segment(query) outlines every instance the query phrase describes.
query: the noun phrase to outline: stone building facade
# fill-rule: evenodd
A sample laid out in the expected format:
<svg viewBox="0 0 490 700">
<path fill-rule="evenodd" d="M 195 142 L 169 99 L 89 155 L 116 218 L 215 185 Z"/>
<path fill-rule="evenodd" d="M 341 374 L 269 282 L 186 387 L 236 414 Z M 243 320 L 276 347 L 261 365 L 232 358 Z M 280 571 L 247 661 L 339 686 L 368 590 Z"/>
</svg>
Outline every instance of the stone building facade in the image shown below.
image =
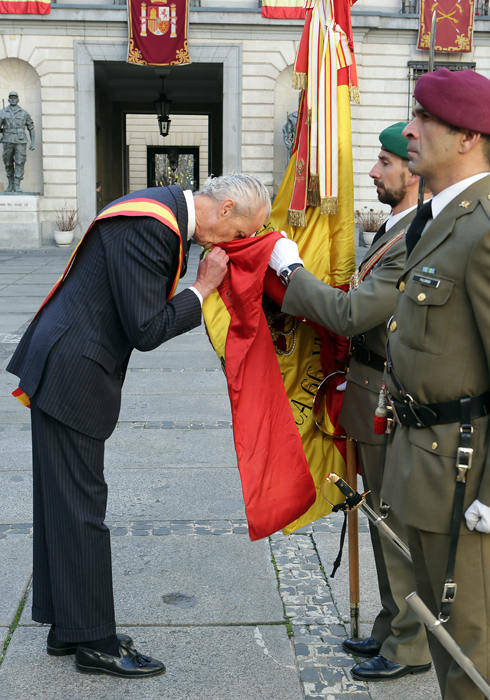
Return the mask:
<svg viewBox="0 0 490 700">
<path fill-rule="evenodd" d="M 43 17 L 3 15 L 0 19 L 0 99 L 6 100 L 10 89 L 19 91 L 21 106 L 33 116 L 36 129 L 36 150 L 28 154 L 23 190 L 40 193 L 36 200 L 36 221 L 28 217 L 29 203 L 16 210 L 17 229 L 5 208 L 6 196 L 0 196 L 0 247 L 37 246 L 52 242 L 54 213 L 62 206 L 78 208 L 81 222 L 78 235 L 88 226 L 99 208 L 129 190 L 145 186 L 145 146 L 186 146 L 186 126 L 199 144 L 199 182 L 208 174 L 235 171 L 257 174 L 275 195 L 287 164 L 282 130 L 287 114 L 297 109 L 299 93 L 291 88 L 292 67 L 302 28 L 302 21 L 264 20 L 255 0 L 201 0 L 201 6 L 189 8 L 189 49 L 192 65 L 175 67 L 165 77 L 158 68 L 127 64 L 127 11 L 125 5 L 64 0 L 63 4 L 52 3 L 52 13 Z M 418 15 L 403 12 L 402 0 L 358 0 L 352 10 L 355 46 L 360 79 L 361 105 L 352 105 L 353 148 L 356 206 L 379 206 L 368 173 L 378 153 L 377 135 L 388 123 L 409 118 L 412 84 L 428 55 L 416 49 Z M 490 78 L 490 17 L 479 16 L 476 21 L 472 54 L 437 54 L 436 61 L 470 65 Z M 161 89 L 162 76 L 168 96 L 173 100 L 172 117 L 175 123 L 167 139 L 160 138 L 153 103 Z M 0 162 L 0 191 L 6 188 L 6 178 Z M 96 182 L 104 183 L 98 198 Z"/>
</svg>

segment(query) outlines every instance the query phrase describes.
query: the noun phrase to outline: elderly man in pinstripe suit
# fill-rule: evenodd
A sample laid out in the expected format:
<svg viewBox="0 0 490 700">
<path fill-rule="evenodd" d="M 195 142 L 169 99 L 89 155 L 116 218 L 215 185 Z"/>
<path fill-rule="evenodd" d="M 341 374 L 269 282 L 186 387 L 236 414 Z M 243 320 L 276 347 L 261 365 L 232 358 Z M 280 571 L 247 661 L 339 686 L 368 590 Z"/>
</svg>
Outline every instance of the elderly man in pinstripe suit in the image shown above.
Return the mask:
<svg viewBox="0 0 490 700">
<path fill-rule="evenodd" d="M 262 227 L 270 212 L 270 198 L 263 184 L 251 176 L 233 175 L 207 179 L 200 193 L 182 192 L 181 187 L 153 188 L 128 195 L 105 208 L 87 233 L 62 284 L 44 304 L 25 333 L 7 369 L 20 378 L 18 391 L 29 400 L 32 409 L 34 528 L 33 620 L 51 625 L 46 647 L 50 655 L 76 654 L 77 670 L 89 673 L 104 673 L 132 678 L 153 676 L 165 672 L 165 664 L 137 653 L 129 636 L 117 635 L 114 612 L 109 531 L 104 524 L 108 492 L 103 473 L 104 442 L 113 431 L 119 415 L 122 384 L 133 347 L 146 352 L 201 323 L 201 302 L 223 281 L 228 258 L 218 243 L 249 236 Z M 182 268 L 184 255 L 191 238 L 206 248 L 215 247 L 200 264 L 194 285 L 171 298 Z"/>
</svg>

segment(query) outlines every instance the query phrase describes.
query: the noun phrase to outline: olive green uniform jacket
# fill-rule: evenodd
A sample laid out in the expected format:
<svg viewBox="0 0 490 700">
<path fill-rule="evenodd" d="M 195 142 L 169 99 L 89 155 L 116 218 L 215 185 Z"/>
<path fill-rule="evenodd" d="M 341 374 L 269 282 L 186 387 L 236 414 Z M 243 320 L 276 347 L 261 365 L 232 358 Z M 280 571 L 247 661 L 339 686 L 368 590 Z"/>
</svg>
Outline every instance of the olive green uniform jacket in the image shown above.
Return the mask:
<svg viewBox="0 0 490 700">
<path fill-rule="evenodd" d="M 475 183 L 449 203 L 431 223 L 406 262 L 399 284 L 400 289 L 389 336 L 392 360 L 397 377 L 414 400 L 421 404 L 439 403 L 481 394 L 490 388 L 490 175 Z M 459 445 L 460 427 L 458 422 L 426 428 L 397 427 L 390 439 L 390 451 L 382 492 L 383 497 L 402 518 L 405 524 L 436 533 L 449 533 L 455 486 L 457 449 Z M 490 507 L 489 419 L 485 416 L 473 421 L 473 465 L 468 474 L 465 501 L 465 509 L 477 498 Z M 384 376 L 389 390 L 396 397 L 397 391 L 389 374 Z M 462 534 L 470 532 L 463 523 Z"/>
</svg>

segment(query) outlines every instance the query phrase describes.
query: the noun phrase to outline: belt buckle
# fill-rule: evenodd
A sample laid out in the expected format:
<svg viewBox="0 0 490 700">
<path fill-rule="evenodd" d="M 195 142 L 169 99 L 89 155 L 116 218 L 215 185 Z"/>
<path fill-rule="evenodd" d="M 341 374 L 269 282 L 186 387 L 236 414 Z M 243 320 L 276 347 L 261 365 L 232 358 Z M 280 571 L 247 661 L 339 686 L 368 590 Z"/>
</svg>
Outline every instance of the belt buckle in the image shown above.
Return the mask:
<svg viewBox="0 0 490 700">
<path fill-rule="evenodd" d="M 444 583 L 443 592 L 441 600 L 442 603 L 452 603 L 456 597 L 457 589 L 457 583 L 452 581 Z"/>
<path fill-rule="evenodd" d="M 473 448 L 462 447 L 460 446 L 457 450 L 457 462 L 456 466 L 458 473 L 456 481 L 461 482 L 466 482 L 466 474 L 468 469 L 471 469 L 472 465 L 473 452 Z"/>
<path fill-rule="evenodd" d="M 402 427 L 402 424 L 398 416 L 393 398 L 391 394 L 387 392 L 387 399 L 392 411 L 392 414 L 396 423 L 399 427 Z M 393 418 L 391 418 L 390 433 L 393 427 Z"/>
</svg>

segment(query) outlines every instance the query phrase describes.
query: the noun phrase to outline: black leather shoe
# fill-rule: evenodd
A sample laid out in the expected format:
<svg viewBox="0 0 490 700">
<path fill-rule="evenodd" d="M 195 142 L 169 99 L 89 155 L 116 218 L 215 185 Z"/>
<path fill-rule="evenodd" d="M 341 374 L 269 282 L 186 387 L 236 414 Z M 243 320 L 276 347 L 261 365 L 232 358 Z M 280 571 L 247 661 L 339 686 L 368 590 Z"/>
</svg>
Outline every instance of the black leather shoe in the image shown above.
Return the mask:
<svg viewBox="0 0 490 700">
<path fill-rule="evenodd" d="M 120 642 L 119 655 L 115 656 L 87 648 L 79 645 L 76 652 L 76 666 L 77 670 L 83 673 L 94 674 L 106 674 L 129 678 L 139 678 L 150 677 L 162 674 L 166 669 L 163 663 L 141 654 L 124 642 Z"/>
<path fill-rule="evenodd" d="M 351 669 L 351 673 L 354 679 L 364 681 L 384 681 L 397 679 L 409 674 L 417 674 L 429 671 L 431 667 L 431 663 L 414 666 L 399 664 L 391 661 L 379 655 L 371 659 L 355 666 Z"/>
<path fill-rule="evenodd" d="M 361 657 L 371 658 L 378 655 L 382 645 L 376 641 L 372 636 L 366 639 L 347 639 L 342 644 L 343 649 L 349 653 Z"/>
<path fill-rule="evenodd" d="M 56 636 L 56 631 L 50 630 L 47 639 L 47 654 L 54 656 L 65 656 L 75 654 L 79 643 L 57 641 Z M 127 635 L 117 635 L 118 639 L 125 642 L 130 646 L 132 646 L 133 642 L 132 638 Z"/>
</svg>

